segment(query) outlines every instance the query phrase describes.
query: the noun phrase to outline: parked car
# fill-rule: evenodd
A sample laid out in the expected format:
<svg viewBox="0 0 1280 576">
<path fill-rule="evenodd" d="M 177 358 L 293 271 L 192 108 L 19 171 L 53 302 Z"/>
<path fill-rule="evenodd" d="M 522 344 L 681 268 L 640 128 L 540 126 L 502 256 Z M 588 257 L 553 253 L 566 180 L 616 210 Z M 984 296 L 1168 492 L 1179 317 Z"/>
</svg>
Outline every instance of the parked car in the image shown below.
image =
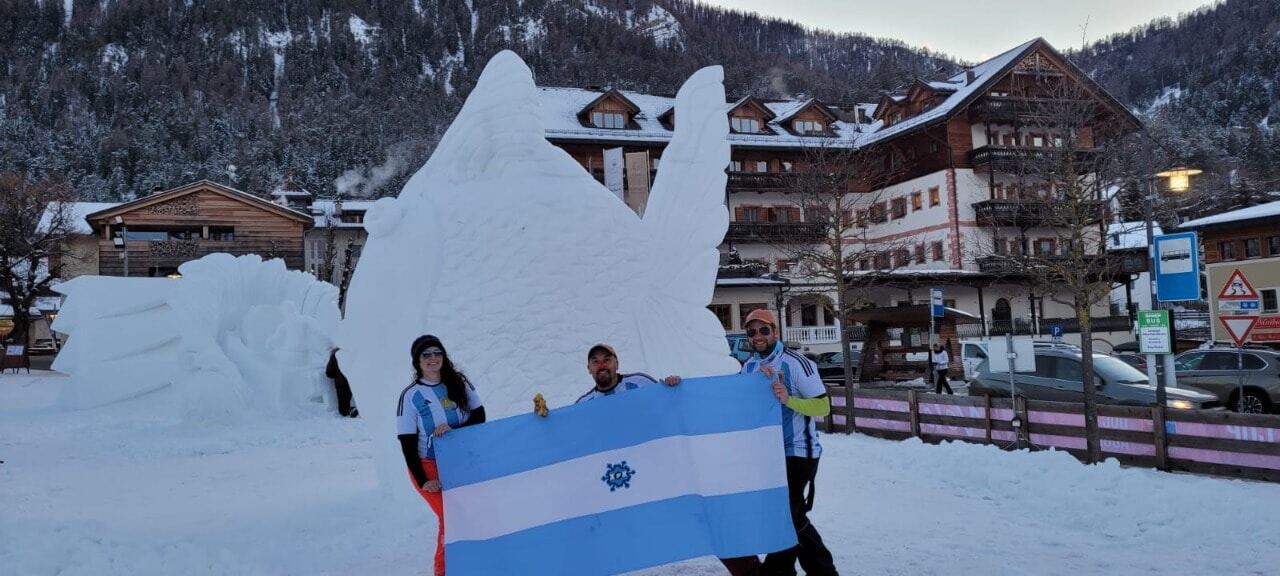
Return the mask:
<svg viewBox="0 0 1280 576">
<path fill-rule="evenodd" d="M 745 363 L 750 357 L 752 353 L 748 338 L 744 333 L 731 333 L 725 335 L 728 342 L 730 353 L 740 363 Z"/>
<path fill-rule="evenodd" d="M 820 353 L 816 362 L 819 374 L 824 382 L 839 385 L 844 385 L 843 358 L 843 352 Z M 853 349 L 850 356 L 852 364 L 854 377 L 856 379 L 861 360 L 861 351 Z"/>
<path fill-rule="evenodd" d="M 1017 394 L 1030 399 L 1069 402 L 1083 402 L 1082 356 L 1080 351 L 1063 348 L 1037 348 L 1035 352 L 1036 368 L 1034 372 L 1015 372 L 1013 378 Z M 1100 354 L 1093 354 L 1093 362 L 1097 402 L 1104 404 L 1147 406 L 1154 404 L 1157 392 L 1145 374 L 1116 358 Z M 1167 407 L 1180 409 L 1212 409 L 1222 407 L 1218 397 L 1210 393 L 1181 385 L 1177 388 L 1167 388 Z M 969 387 L 969 395 L 1009 396 L 1009 373 L 993 373 L 985 363 Z"/>
<path fill-rule="evenodd" d="M 985 362 L 988 356 L 988 349 L 986 341 L 962 341 L 961 346 L 961 358 L 964 371 L 964 381 L 971 381 L 977 374 L 980 366 Z M 1055 348 L 1076 350 L 1080 347 L 1068 343 L 1048 341 L 1034 341 L 1033 346 L 1037 349 Z"/>
<path fill-rule="evenodd" d="M 1178 381 L 1213 393 L 1221 400 L 1227 409 L 1252 413 L 1270 413 L 1280 407 L 1280 353 L 1270 350 L 1246 349 L 1239 355 L 1234 349 L 1212 348 L 1185 352 L 1177 356 L 1175 363 Z M 1243 377 L 1243 399 L 1240 393 Z M 1242 361 L 1244 369 L 1239 369 Z"/>
<path fill-rule="evenodd" d="M 1145 373 L 1147 368 L 1147 360 L 1145 355 L 1134 353 L 1113 353 L 1112 356 L 1122 361 L 1140 371 Z"/>
</svg>

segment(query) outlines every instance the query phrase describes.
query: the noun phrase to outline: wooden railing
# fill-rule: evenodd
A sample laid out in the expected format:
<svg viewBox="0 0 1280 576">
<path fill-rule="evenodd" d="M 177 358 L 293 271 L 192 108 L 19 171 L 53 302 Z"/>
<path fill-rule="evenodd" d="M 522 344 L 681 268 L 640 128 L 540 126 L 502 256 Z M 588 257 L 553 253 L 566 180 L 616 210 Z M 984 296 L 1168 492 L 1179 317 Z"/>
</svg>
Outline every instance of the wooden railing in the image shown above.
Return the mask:
<svg viewBox="0 0 1280 576">
<path fill-rule="evenodd" d="M 1071 255 L 1038 255 L 1016 256 L 993 255 L 977 258 L 976 262 L 981 272 L 989 274 L 1016 276 L 1024 276 L 1037 266 L 1051 267 L 1056 266 L 1079 266 L 1083 264 L 1089 265 L 1100 274 L 1111 276 L 1140 273 L 1146 270 L 1146 258 L 1111 254 L 1088 256 L 1084 258 Z"/>
<path fill-rule="evenodd" d="M 730 224 L 724 240 L 734 242 L 808 243 L 820 241 L 826 237 L 826 230 L 822 224 L 810 223 L 744 223 L 736 222 Z"/>
<path fill-rule="evenodd" d="M 1056 116 L 1078 118 L 1080 112 L 1088 109 L 1093 103 L 1087 100 L 1024 97 L 1012 96 L 987 96 L 969 108 L 969 116 L 978 121 L 1011 121 L 1017 119 L 1051 119 Z"/>
<path fill-rule="evenodd" d="M 833 407 L 830 417 L 819 419 L 828 431 L 855 432 L 890 439 L 919 438 L 930 443 L 951 440 L 995 445 L 1005 449 L 1063 450 L 1083 460 L 1087 457 L 1083 403 L 1039 401 L 1006 397 L 938 395 L 909 390 L 847 389 L 841 385 L 827 388 Z M 1101 456 L 1129 465 L 1173 471 L 1280 482 L 1280 415 L 1241 414 L 1216 410 L 1180 410 L 1161 407 L 1098 405 Z"/>
<path fill-rule="evenodd" d="M 1024 172 L 1032 173 L 1053 171 L 1056 162 L 1060 162 L 1067 150 L 1050 147 L 1002 146 L 984 146 L 969 152 L 970 161 L 976 166 L 986 165 L 997 171 Z M 1078 162 L 1086 162 L 1096 156 L 1096 150 L 1074 150 Z"/>
<path fill-rule="evenodd" d="M 1081 214 L 1069 213 L 1060 205 L 1048 201 L 1027 199 L 1029 200 L 986 200 L 973 204 L 976 220 L 980 225 L 991 226 L 1035 226 L 1039 225 L 1056 226 L 1094 223 L 1102 220 L 1105 216 L 1105 203 L 1101 201 L 1091 201 L 1083 203 L 1081 207 Z"/>
</svg>

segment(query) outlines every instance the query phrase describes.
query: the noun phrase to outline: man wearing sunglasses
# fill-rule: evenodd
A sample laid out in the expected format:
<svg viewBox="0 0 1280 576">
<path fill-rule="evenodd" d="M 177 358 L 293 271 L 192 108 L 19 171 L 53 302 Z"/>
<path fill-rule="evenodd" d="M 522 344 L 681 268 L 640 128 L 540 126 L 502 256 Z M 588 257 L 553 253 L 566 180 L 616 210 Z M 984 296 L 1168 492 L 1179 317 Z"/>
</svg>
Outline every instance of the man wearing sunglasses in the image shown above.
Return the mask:
<svg viewBox="0 0 1280 576">
<path fill-rule="evenodd" d="M 773 381 L 773 393 L 782 405 L 784 444 L 790 506 L 798 543 L 796 547 L 767 555 L 761 573 L 766 576 L 795 576 L 796 559 L 808 576 L 838 576 L 832 556 L 806 515 L 813 505 L 815 476 L 821 451 L 814 418 L 830 414 L 830 403 L 815 364 L 803 356 L 786 348 L 779 338 L 777 321 L 772 313 L 765 309 L 756 309 L 746 317 L 745 329 L 753 354 L 743 365 L 742 373 L 760 372 Z"/>
</svg>

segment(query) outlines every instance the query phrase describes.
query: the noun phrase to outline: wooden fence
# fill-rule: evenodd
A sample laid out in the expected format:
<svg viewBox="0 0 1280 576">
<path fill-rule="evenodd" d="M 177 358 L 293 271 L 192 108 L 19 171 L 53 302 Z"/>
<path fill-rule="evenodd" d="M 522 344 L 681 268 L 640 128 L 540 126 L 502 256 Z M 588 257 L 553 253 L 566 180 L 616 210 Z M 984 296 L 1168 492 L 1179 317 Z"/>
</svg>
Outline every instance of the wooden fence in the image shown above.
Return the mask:
<svg viewBox="0 0 1280 576">
<path fill-rule="evenodd" d="M 904 390 L 854 389 L 852 406 L 847 405 L 844 386 L 829 387 L 832 404 L 831 417 L 819 420 L 827 431 L 855 432 L 890 439 L 918 437 L 926 441 L 956 440 L 995 445 L 1005 449 L 1062 449 L 1083 460 L 1086 455 L 1083 404 L 975 396 L 940 395 Z M 1105 458 L 1114 458 L 1126 465 L 1280 482 L 1280 416 L 1244 414 L 1220 411 L 1182 410 L 1148 407 L 1099 405 L 1100 448 Z"/>
</svg>

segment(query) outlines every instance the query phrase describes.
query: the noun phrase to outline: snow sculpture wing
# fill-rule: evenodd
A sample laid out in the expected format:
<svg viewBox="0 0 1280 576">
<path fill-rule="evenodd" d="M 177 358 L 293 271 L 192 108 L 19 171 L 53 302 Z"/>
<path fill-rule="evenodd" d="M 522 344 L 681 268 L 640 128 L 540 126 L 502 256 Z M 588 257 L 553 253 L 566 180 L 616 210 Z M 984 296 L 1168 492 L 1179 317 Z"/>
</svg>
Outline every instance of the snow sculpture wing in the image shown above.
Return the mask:
<svg viewBox="0 0 1280 576">
<path fill-rule="evenodd" d="M 383 478 L 403 477 L 403 462 L 393 436 L 398 393 L 412 380 L 410 341 L 427 332 L 441 337 L 454 362 L 476 385 L 491 418 L 528 411 L 533 394 L 542 392 L 551 406 L 567 405 L 593 385 L 586 371 L 585 356 L 590 344 L 606 340 L 619 351 L 622 370 L 693 376 L 736 372 L 720 326 L 708 309 L 718 258 L 714 251 L 728 224 L 722 201 L 728 150 L 721 69 L 714 67 L 699 71 L 682 90 L 677 102 L 678 136 L 666 153 L 647 215 L 643 221 L 565 152 L 545 141 L 537 93 L 530 71 L 514 53 L 502 52 L 493 58 L 429 161 L 409 180 L 397 199 L 381 199 L 365 217 L 370 236 L 353 277 L 341 330 L 339 358 L 377 443 Z"/>
<path fill-rule="evenodd" d="M 70 336 L 53 367 L 72 376 L 59 401 L 68 408 L 87 408 L 123 400 L 168 388 L 188 419 L 224 420 L 246 413 L 279 415 L 305 411 L 308 403 L 331 392 L 323 373 L 339 320 L 336 288 L 301 272 L 287 270 L 280 259 L 265 261 L 258 257 L 214 254 L 180 266 L 181 280 L 81 276 L 55 288 L 68 298 L 53 328 Z"/>
</svg>

